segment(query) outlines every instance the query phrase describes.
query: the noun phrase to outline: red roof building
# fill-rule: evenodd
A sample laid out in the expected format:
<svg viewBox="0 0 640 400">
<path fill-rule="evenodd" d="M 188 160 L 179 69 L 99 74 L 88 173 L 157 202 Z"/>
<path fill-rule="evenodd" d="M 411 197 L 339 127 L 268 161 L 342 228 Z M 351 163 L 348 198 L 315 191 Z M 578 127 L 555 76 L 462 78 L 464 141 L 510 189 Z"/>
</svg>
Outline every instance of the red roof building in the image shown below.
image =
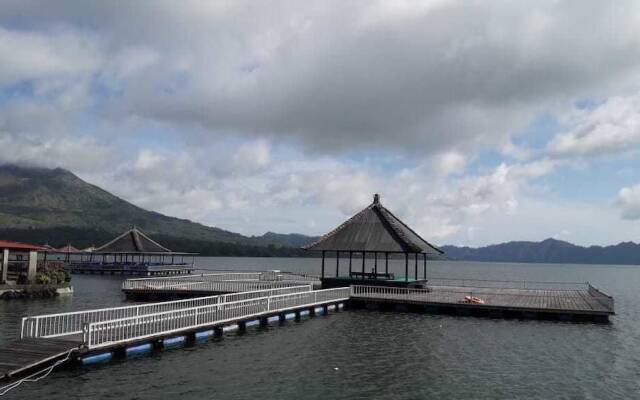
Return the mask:
<svg viewBox="0 0 640 400">
<path fill-rule="evenodd" d="M 40 246 L 18 242 L 4 240 L 0 240 L 0 249 L 6 249 L 14 251 L 40 251 L 44 249 Z"/>
<path fill-rule="evenodd" d="M 18 242 L 4 240 L 0 240 L 0 284 L 5 284 L 10 280 L 13 282 L 19 281 L 21 274 L 26 273 L 28 282 L 34 282 L 37 270 L 37 252 L 44 249 L 40 246 Z M 27 258 L 24 258 L 24 254 L 18 253 L 28 253 Z M 17 253 L 12 257 L 11 253 Z M 11 266 L 15 269 L 10 271 Z"/>
</svg>

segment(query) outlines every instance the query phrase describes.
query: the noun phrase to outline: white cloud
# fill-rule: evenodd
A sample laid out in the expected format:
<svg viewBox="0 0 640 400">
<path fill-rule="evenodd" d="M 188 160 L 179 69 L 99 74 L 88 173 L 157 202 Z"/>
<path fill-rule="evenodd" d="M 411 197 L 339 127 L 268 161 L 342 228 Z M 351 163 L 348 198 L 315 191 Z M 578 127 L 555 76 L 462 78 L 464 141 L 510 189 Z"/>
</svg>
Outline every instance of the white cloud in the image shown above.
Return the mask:
<svg viewBox="0 0 640 400">
<path fill-rule="evenodd" d="M 249 171 L 268 167 L 271 161 L 271 151 L 269 143 L 264 140 L 257 140 L 241 144 L 233 157 L 233 161 L 236 170 L 245 171 Z"/>
<path fill-rule="evenodd" d="M 620 210 L 621 215 L 623 219 L 632 220 L 636 220 L 640 219 L 640 184 L 622 188 L 618 193 L 617 201 L 617 205 Z"/>
<path fill-rule="evenodd" d="M 117 93 L 111 104 L 124 118 L 132 115 L 170 123 L 204 127 L 208 134 L 229 133 L 283 139 L 301 144 L 314 151 L 327 153 L 355 149 L 397 148 L 422 155 L 456 151 L 465 152 L 505 145 L 511 135 L 523 128 L 537 111 L 614 88 L 623 88 L 635 79 L 640 63 L 640 26 L 636 19 L 638 4 L 634 1 L 610 3 L 575 3 L 544 1 L 532 5 L 505 1 L 487 2 L 442 1 L 356 2 L 293 3 L 285 1 L 268 4 L 241 1 L 223 4 L 205 4 L 197 1 L 171 2 L 136 2 L 114 6 L 71 1 L 55 3 L 9 2 L 0 6 L 0 24 L 20 17 L 22 32 L 4 31 L 6 35 L 33 35 L 36 39 L 24 39 L 24 52 L 9 46 L 6 51 L 15 51 L 21 64 L 33 68 L 28 56 L 41 53 L 46 60 L 37 71 L 22 74 L 26 77 L 46 76 L 49 71 L 96 70 L 104 87 Z M 19 65 L 4 74 L 6 81 L 18 80 Z M 65 26 L 61 32 L 50 27 Z M 81 26 L 77 21 L 92 21 Z"/>
<path fill-rule="evenodd" d="M 465 167 L 467 163 L 467 159 L 463 154 L 456 152 L 451 151 L 439 154 L 433 157 L 433 166 L 436 171 L 441 174 L 446 175 L 455 174 L 459 174 L 463 172 Z"/>
<path fill-rule="evenodd" d="M 91 138 L 82 137 L 78 138 L 69 137 L 44 139 L 40 137 L 30 137 L 25 135 L 18 137 L 7 134 L 0 131 L 0 164 L 7 163 L 25 165 L 32 165 L 51 168 L 63 166 L 74 171 L 91 172 L 104 171 L 110 167 L 113 163 L 117 163 L 118 157 L 117 153 L 112 151 L 113 149 L 105 147 Z"/>
<path fill-rule="evenodd" d="M 475 244 L 522 238 L 540 239 L 567 230 L 578 241 L 612 237 L 611 230 L 599 235 L 588 217 L 599 211 L 597 207 L 537 200 L 533 190 L 536 180 L 563 166 L 567 159 L 624 152 L 640 147 L 640 97 L 635 93 L 640 62 L 640 28 L 637 2 L 509 2 L 411 1 L 346 3 L 332 0 L 320 3 L 276 1 L 268 4 L 239 1 L 228 3 L 185 1 L 130 2 L 117 5 L 88 2 L 2 2 L 0 13 L 0 162 L 17 162 L 48 166 L 64 166 L 142 207 L 250 234 L 267 231 L 323 233 L 370 202 L 373 192 L 382 193 L 384 202 L 431 241 Z M 560 115 L 566 130 L 541 151 L 515 145 L 512 139 L 541 112 Z M 635 188 L 621 189 L 618 203 L 626 219 L 634 216 Z M 605 102 L 595 107 L 566 113 L 567 105 L 584 98 L 603 98 Z M 508 158 L 482 165 L 477 153 L 488 149 Z M 169 132 L 167 140 L 154 140 L 156 131 Z M 608 222 L 631 233 L 627 224 Z"/>
<path fill-rule="evenodd" d="M 59 30 L 52 32 L 34 32 L 9 30 L 0 26 L 0 70 L 0 86 L 20 83 L 26 81 L 56 78 L 70 78 L 77 79 L 80 74 L 91 72 L 103 61 L 95 40 L 85 32 L 81 34 L 72 30 Z"/>
<path fill-rule="evenodd" d="M 552 155 L 560 157 L 584 157 L 627 152 L 640 148 L 640 94 L 626 97 L 614 97 L 607 100 L 593 109 L 576 110 L 565 118 L 565 123 L 571 127 L 569 132 L 558 135 L 550 142 L 548 150 Z"/>
</svg>

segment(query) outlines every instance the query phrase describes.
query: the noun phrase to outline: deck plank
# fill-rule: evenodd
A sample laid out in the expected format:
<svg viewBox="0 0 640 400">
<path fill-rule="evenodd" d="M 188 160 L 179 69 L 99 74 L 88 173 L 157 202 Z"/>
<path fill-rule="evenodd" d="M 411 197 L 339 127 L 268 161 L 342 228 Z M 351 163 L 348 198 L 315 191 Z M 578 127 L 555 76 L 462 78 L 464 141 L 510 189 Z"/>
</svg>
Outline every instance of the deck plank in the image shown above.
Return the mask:
<svg viewBox="0 0 640 400">
<path fill-rule="evenodd" d="M 451 286 L 433 285 L 428 287 L 429 291 L 425 291 L 410 289 L 410 295 L 404 294 L 401 290 L 396 293 L 380 293 L 352 296 L 356 298 L 369 298 L 383 300 L 400 301 L 404 300 L 419 303 L 455 306 L 465 302 L 465 296 L 473 296 L 484 300 L 484 304 L 472 304 L 477 307 L 511 309 L 524 311 L 581 314 L 598 314 L 609 315 L 614 314 L 613 308 L 607 307 L 603 304 L 587 290 L 575 290 L 561 289 L 555 290 L 535 289 L 498 288 L 459 286 Z"/>
<path fill-rule="evenodd" d="M 11 342 L 0 347 L 0 378 L 13 375 L 23 370 L 39 365 L 56 358 L 64 356 L 70 351 L 74 349 L 79 349 L 81 342 L 76 336 L 64 337 L 66 338 L 50 339 L 41 338 L 35 339 L 22 339 Z"/>
</svg>

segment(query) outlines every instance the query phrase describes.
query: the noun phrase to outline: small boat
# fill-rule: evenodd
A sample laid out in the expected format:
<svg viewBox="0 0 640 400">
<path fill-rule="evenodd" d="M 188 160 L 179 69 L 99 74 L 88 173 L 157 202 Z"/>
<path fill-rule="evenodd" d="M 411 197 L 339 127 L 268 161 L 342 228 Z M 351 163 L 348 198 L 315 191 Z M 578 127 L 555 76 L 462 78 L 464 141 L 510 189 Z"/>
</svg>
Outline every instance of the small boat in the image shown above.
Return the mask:
<svg viewBox="0 0 640 400">
<path fill-rule="evenodd" d="M 464 296 L 464 303 L 477 304 L 485 304 L 485 301 L 482 299 L 477 297 L 471 296 Z"/>
</svg>

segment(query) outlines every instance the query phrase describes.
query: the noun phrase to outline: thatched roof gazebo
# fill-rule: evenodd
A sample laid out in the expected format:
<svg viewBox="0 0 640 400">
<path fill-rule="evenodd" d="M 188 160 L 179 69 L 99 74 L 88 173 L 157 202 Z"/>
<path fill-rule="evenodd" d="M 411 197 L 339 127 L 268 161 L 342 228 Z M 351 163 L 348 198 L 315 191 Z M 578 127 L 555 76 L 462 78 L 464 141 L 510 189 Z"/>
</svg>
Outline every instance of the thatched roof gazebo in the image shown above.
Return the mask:
<svg viewBox="0 0 640 400">
<path fill-rule="evenodd" d="M 375 193 L 373 203 L 315 242 L 302 248 L 311 251 L 320 251 L 322 255 L 322 271 L 323 287 L 341 284 L 358 283 L 366 279 L 368 284 L 375 283 L 389 285 L 406 284 L 419 281 L 418 265 L 421 258 L 423 266 L 423 280 L 426 280 L 427 258 L 443 255 L 443 251 L 428 242 L 398 218 L 381 204 L 379 195 Z M 389 262 L 389 256 L 404 254 L 405 268 L 405 275 L 402 279 L 398 279 L 388 270 Z M 335 279 L 325 277 L 325 258 L 327 252 L 336 254 L 336 268 Z M 349 273 L 348 278 L 340 276 L 340 253 L 348 253 L 349 261 Z M 362 254 L 362 264 L 360 272 L 353 269 L 353 254 Z M 373 257 L 373 267 L 371 272 L 367 272 L 366 267 L 367 254 Z M 379 271 L 378 262 L 378 255 L 384 255 L 384 272 Z M 414 270 L 414 277 L 410 279 L 409 272 L 410 258 L 413 258 Z"/>
<path fill-rule="evenodd" d="M 97 253 L 172 253 L 172 251 L 153 240 L 141 231 L 135 227 L 125 232 L 111 241 L 93 251 Z"/>
<path fill-rule="evenodd" d="M 82 252 L 80 261 L 72 264 L 72 271 L 79 272 L 87 271 L 145 275 L 166 274 L 173 274 L 189 272 L 193 269 L 195 253 L 175 252 L 155 241 L 137 228 L 133 227 L 107 243 L 89 252 Z"/>
</svg>

